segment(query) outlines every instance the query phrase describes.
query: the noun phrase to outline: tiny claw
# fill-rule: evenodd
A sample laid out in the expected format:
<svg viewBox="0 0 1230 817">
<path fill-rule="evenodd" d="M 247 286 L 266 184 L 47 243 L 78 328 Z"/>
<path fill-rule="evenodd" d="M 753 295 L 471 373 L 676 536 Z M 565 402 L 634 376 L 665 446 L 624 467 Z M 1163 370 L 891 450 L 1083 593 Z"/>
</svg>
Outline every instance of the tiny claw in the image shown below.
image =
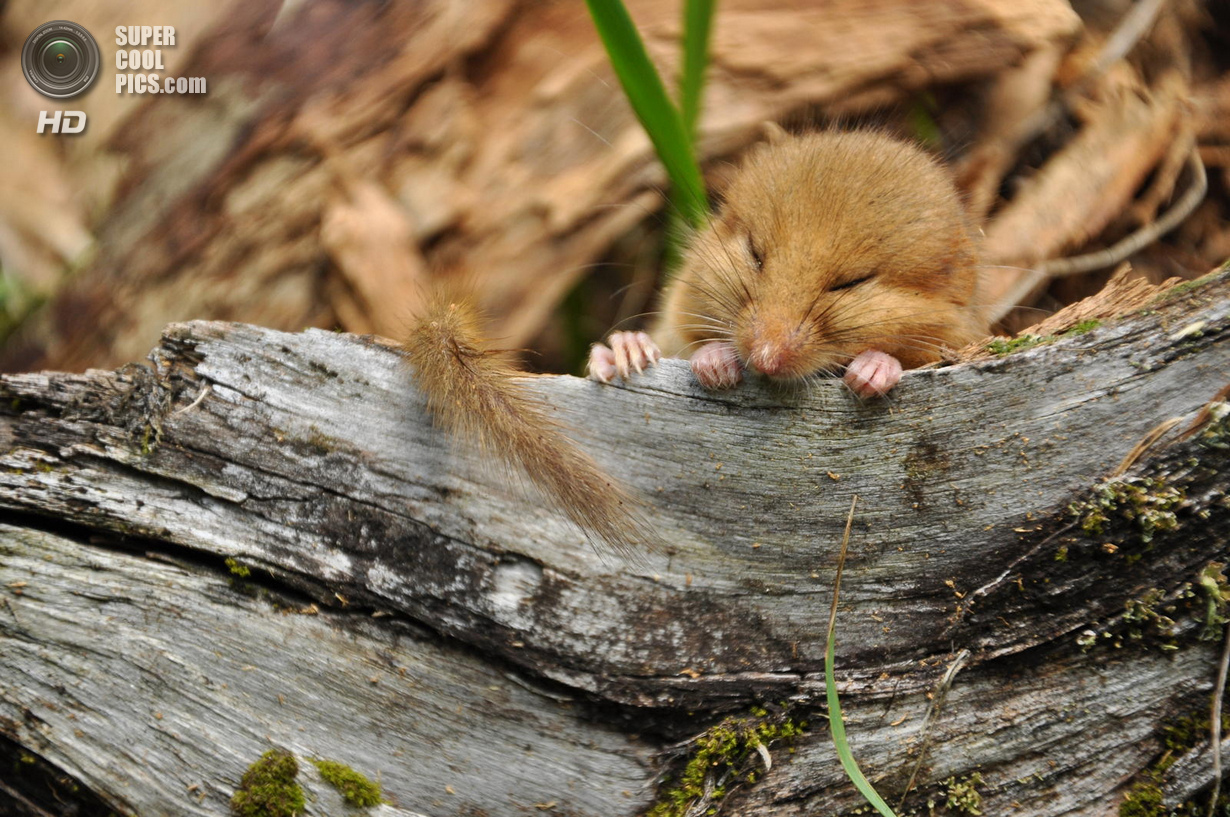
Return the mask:
<svg viewBox="0 0 1230 817">
<path fill-rule="evenodd" d="M 865 350 L 854 358 L 849 364 L 843 377 L 843 381 L 858 397 L 867 398 L 885 395 L 895 387 L 902 377 L 902 364 L 895 357 L 876 350 Z"/>
<path fill-rule="evenodd" d="M 636 332 L 637 341 L 645 352 L 649 366 L 655 365 L 661 358 L 661 351 L 648 334 L 644 332 Z"/>
<path fill-rule="evenodd" d="M 743 369 L 733 344 L 725 341 L 713 341 L 699 348 L 692 356 L 690 360 L 692 370 L 699 383 L 705 388 L 714 390 L 732 388 L 742 381 Z"/>
<path fill-rule="evenodd" d="M 615 376 L 617 372 L 615 365 L 614 352 L 606 346 L 600 343 L 596 343 L 591 348 L 587 367 L 587 371 L 590 378 L 603 383 L 609 383 Z"/>
<path fill-rule="evenodd" d="M 643 332 L 614 332 L 608 340 L 609 345 L 595 344 L 591 349 L 588 367 L 590 377 L 604 383 L 608 383 L 616 377 L 623 379 L 629 378 L 633 371 L 640 374 L 647 368 L 656 364 L 661 356 L 660 351 L 649 335 Z"/>
</svg>

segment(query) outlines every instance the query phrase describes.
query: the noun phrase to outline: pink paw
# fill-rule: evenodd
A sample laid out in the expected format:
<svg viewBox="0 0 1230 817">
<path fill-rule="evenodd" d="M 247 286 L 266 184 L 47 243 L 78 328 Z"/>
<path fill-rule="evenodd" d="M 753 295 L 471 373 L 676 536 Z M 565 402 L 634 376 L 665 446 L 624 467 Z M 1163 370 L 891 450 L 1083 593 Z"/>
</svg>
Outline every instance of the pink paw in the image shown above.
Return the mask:
<svg viewBox="0 0 1230 817">
<path fill-rule="evenodd" d="M 692 356 L 690 360 L 692 370 L 699 383 L 706 389 L 722 389 L 731 388 L 742 382 L 743 370 L 734 346 L 729 342 L 715 341 L 706 344 L 698 349 Z"/>
<path fill-rule="evenodd" d="M 899 382 L 903 370 L 900 362 L 890 355 L 876 350 L 866 350 L 855 357 L 847 367 L 843 380 L 848 387 L 857 395 L 864 398 L 885 395 Z"/>
<path fill-rule="evenodd" d="M 591 348 L 587 369 L 589 377 L 607 384 L 617 377 L 627 380 L 634 369 L 638 373 L 643 372 L 645 368 L 655 365 L 660 358 L 660 350 L 645 332 L 614 332 L 608 339 L 609 346 L 600 343 L 594 344 Z"/>
</svg>

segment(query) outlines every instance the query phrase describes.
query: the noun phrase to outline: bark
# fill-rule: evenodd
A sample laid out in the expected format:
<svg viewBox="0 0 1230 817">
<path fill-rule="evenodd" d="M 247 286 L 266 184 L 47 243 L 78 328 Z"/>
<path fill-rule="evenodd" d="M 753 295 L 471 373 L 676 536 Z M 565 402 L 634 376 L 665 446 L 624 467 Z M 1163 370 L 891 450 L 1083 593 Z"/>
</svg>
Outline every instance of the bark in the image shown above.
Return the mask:
<svg viewBox="0 0 1230 817">
<path fill-rule="evenodd" d="M 632 561 L 589 543 L 545 502 L 433 429 L 398 351 L 382 341 L 311 329 L 298 335 L 230 323 L 170 325 L 146 368 L 5 376 L 0 393 L 0 505 L 6 509 L 0 569 L 0 735 L 125 814 L 223 814 L 244 769 L 271 745 L 342 761 L 381 781 L 394 807 L 423 814 L 640 815 L 658 796 L 659 775 L 678 772 L 688 748 L 676 743 L 758 703 L 811 724 L 790 752 L 774 744 L 772 770 L 722 801 L 726 814 L 852 813 L 860 801 L 835 758 L 824 718 L 823 655 L 837 553 L 852 495 L 859 495 L 841 595 L 836 664 L 852 746 L 867 775 L 894 804 L 920 755 L 924 760 L 909 806 L 945 799 L 945 780 L 979 773 L 983 813 L 1112 815 L 1134 775 L 1160 754 L 1160 728 L 1181 715 L 1206 712 L 1219 649 L 1200 638 L 1210 603 L 1193 588 L 1210 562 L 1227 562 L 1227 420 L 1215 398 L 1230 369 L 1230 273 L 1186 291 L 1167 291 L 1135 313 L 1028 351 L 908 374 L 890 400 L 861 403 L 832 380 L 793 392 L 751 384 L 729 393 L 705 393 L 675 360 L 619 388 L 562 376 L 529 379 L 601 463 L 647 498 L 658 539 Z M 1199 768 L 1180 783 L 1186 793 L 1212 782 Z M 1139 446 L 1163 422 L 1175 419 L 1153 446 Z M 946 697 L 939 681 L 959 663 Z"/>
</svg>

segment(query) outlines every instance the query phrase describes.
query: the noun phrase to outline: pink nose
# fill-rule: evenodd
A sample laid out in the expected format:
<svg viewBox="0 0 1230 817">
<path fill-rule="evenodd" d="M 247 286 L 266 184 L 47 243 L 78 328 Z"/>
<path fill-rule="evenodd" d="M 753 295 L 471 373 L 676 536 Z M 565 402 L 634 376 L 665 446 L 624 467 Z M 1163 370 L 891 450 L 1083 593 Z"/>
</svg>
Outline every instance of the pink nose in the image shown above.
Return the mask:
<svg viewBox="0 0 1230 817">
<path fill-rule="evenodd" d="M 772 313 L 767 314 L 761 313 L 751 322 L 746 336 L 746 363 L 752 369 L 770 377 L 790 377 L 799 375 L 804 335 L 795 316 Z"/>
<path fill-rule="evenodd" d="M 770 341 L 760 341 L 754 345 L 748 359 L 749 365 L 756 370 L 770 377 L 781 376 L 789 371 L 797 356 L 797 351 L 793 345 Z"/>
</svg>

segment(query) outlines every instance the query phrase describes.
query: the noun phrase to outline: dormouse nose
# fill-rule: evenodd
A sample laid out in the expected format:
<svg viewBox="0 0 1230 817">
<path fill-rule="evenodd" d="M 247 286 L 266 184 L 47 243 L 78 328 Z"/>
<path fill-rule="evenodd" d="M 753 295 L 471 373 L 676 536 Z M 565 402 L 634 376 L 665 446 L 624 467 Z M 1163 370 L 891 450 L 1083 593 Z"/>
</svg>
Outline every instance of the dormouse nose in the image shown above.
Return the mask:
<svg viewBox="0 0 1230 817">
<path fill-rule="evenodd" d="M 797 322 L 776 316 L 763 316 L 756 320 L 752 329 L 748 350 L 747 363 L 751 368 L 770 377 L 782 377 L 789 376 L 797 370 L 802 348 L 802 333 Z"/>
</svg>

